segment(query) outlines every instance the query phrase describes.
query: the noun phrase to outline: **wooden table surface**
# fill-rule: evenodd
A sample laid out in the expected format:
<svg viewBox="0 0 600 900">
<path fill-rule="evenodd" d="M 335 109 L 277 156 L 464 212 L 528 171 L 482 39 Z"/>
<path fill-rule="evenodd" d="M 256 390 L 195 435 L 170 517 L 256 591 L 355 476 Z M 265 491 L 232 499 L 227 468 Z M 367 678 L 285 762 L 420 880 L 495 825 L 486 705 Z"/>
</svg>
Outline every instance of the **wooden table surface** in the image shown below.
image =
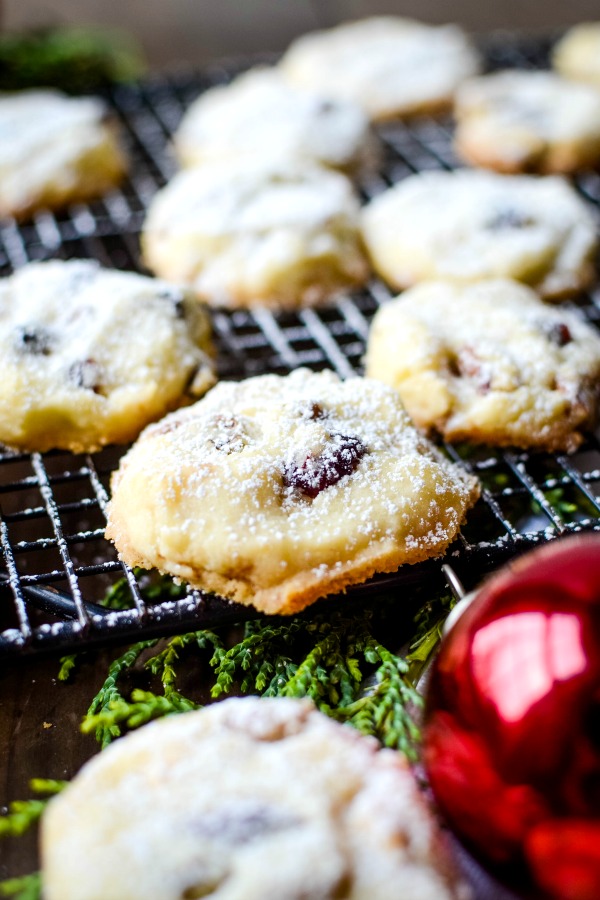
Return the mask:
<svg viewBox="0 0 600 900">
<path fill-rule="evenodd" d="M 86 759 L 98 751 L 98 746 L 93 736 L 80 734 L 79 724 L 93 697 L 104 679 L 108 666 L 119 652 L 113 649 L 89 653 L 72 681 L 64 683 L 57 680 L 59 661 L 57 656 L 45 656 L 21 662 L 12 662 L 0 666 L 0 808 L 11 801 L 33 797 L 28 782 L 33 777 L 71 779 Z M 36 834 L 33 830 L 21 838 L 3 838 L 0 844 L 0 879 L 28 873 L 38 868 Z"/>
</svg>

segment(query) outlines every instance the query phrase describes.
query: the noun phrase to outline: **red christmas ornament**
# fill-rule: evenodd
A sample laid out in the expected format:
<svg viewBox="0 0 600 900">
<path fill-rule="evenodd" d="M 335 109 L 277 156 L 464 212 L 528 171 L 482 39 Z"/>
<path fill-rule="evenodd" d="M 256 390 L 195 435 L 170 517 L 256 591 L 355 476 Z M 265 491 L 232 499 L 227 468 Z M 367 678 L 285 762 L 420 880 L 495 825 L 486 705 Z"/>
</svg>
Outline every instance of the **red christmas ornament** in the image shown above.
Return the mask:
<svg viewBox="0 0 600 900">
<path fill-rule="evenodd" d="M 562 539 L 530 553 L 491 578 L 449 631 L 433 669 L 428 696 L 424 735 L 424 760 L 436 800 L 455 831 L 492 861 L 526 863 L 535 882 L 551 897 L 562 900 L 600 900 L 600 534 Z"/>
</svg>

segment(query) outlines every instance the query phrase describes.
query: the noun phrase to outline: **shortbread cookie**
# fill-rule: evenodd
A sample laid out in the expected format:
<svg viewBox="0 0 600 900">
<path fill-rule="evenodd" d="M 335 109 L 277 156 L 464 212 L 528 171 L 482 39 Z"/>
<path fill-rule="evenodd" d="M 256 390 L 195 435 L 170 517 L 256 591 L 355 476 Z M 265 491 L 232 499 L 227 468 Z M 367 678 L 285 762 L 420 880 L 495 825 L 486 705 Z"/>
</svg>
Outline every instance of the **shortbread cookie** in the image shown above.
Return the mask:
<svg viewBox="0 0 600 900">
<path fill-rule="evenodd" d="M 332 99 L 294 88 L 287 84 L 276 69 L 259 68 L 251 70 L 235 79 L 230 85 L 214 87 L 206 92 L 188 109 L 174 138 L 175 151 L 183 165 L 189 166 L 250 156 L 286 161 L 296 159 L 313 162 L 352 173 L 374 167 L 378 160 L 376 139 L 361 108 L 349 101 Z"/>
<path fill-rule="evenodd" d="M 209 320 L 194 298 L 187 297 L 181 289 L 137 274 L 102 269 L 92 260 L 33 262 L 0 282 L 0 356 L 3 364 L 0 385 L 0 440 L 13 447 L 35 451 L 60 448 L 86 452 L 112 442 L 126 442 L 136 437 L 145 425 L 204 392 L 213 382 Z"/>
<path fill-rule="evenodd" d="M 356 102 L 374 120 L 449 108 L 455 89 L 464 79 L 478 73 L 480 65 L 479 58 L 464 32 L 455 25 L 434 27 L 409 19 L 382 16 L 343 24 L 333 29 L 307 34 L 293 42 L 280 63 L 283 74 L 294 85 Z"/>
<path fill-rule="evenodd" d="M 600 88 L 600 22 L 581 23 L 570 29 L 556 45 L 553 54 L 553 65 L 556 70 L 565 77 L 585 82 Z"/>
<path fill-rule="evenodd" d="M 558 450 L 574 450 L 583 440 L 582 430 L 594 425 L 600 393 L 600 335 L 575 312 L 545 305 L 530 288 L 504 279 L 463 286 L 436 281 L 414 287 L 378 310 L 372 325 L 366 359 L 367 374 L 396 388 L 410 416 L 420 427 L 440 431 L 447 440 Z"/>
<path fill-rule="evenodd" d="M 222 900 L 363 900 L 450 900 L 469 896 L 454 874 L 446 847 L 402 755 L 379 747 L 375 739 L 328 719 L 307 700 L 232 698 L 197 711 L 162 719 L 126 736 L 89 761 L 63 793 L 52 800 L 41 823 L 44 900 L 177 900 L 206 897 Z"/>
<path fill-rule="evenodd" d="M 146 430 L 123 460 L 113 479 L 107 536 L 115 543 L 122 559 L 131 564 L 157 568 L 203 588 L 270 613 L 293 613 L 328 593 L 339 591 L 374 574 L 441 554 L 456 534 L 478 492 L 477 483 L 460 468 L 449 463 L 412 426 L 394 391 L 378 382 L 361 379 L 342 382 L 332 372 L 314 373 L 301 369 L 287 376 L 263 375 L 238 384 L 222 383 L 200 402 Z"/>
<path fill-rule="evenodd" d="M 424 280 L 438 279 L 471 282 L 496 277 L 505 277 L 528 283 L 547 299 L 559 298 L 585 288 L 594 278 L 593 256 L 597 245 L 596 224 L 590 211 L 567 182 L 558 176 L 539 178 L 524 175 L 508 176 L 482 171 L 461 170 L 454 172 L 432 172 L 411 176 L 374 199 L 363 211 L 363 234 L 375 268 L 392 286 L 402 289 Z"/>
<path fill-rule="evenodd" d="M 0 94 L 0 216 L 13 216 L 23 219 L 39 208 L 59 209 L 70 203 L 92 199 L 102 195 L 120 182 L 126 171 L 126 161 L 118 141 L 114 125 L 108 121 L 106 107 L 100 99 L 90 97 L 72 98 L 53 90 L 32 90 L 18 93 Z"/>
<path fill-rule="evenodd" d="M 473 165 L 486 167 L 503 172 L 569 173 L 598 164 L 600 160 L 600 92 L 589 86 L 568 81 L 550 72 L 509 70 L 471 80 L 462 85 L 457 94 L 455 108 L 458 125 L 455 135 L 455 148 L 459 156 Z"/>
<path fill-rule="evenodd" d="M 191 287 L 200 298 L 214 306 L 292 308 L 316 305 L 348 287 L 362 284 L 369 274 L 358 231 L 358 203 L 349 181 L 342 174 L 308 165 L 237 164 L 206 165 L 179 173 L 152 201 L 142 235 L 143 254 L 148 267 L 159 276 Z"/>
</svg>

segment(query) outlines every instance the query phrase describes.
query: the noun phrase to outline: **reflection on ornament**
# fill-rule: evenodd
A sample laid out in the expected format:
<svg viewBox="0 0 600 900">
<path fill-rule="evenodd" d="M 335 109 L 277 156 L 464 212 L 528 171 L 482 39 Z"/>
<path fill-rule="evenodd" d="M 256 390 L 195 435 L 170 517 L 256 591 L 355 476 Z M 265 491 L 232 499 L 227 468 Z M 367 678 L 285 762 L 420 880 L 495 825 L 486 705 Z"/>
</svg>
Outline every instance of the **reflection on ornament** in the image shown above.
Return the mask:
<svg viewBox="0 0 600 900">
<path fill-rule="evenodd" d="M 431 785 L 441 810 L 458 833 L 494 863 L 526 863 L 534 881 L 556 900 L 600 900 L 600 534 L 565 538 L 527 555 L 489 580 L 448 632 L 431 675 L 424 735 L 424 758 Z"/>
</svg>

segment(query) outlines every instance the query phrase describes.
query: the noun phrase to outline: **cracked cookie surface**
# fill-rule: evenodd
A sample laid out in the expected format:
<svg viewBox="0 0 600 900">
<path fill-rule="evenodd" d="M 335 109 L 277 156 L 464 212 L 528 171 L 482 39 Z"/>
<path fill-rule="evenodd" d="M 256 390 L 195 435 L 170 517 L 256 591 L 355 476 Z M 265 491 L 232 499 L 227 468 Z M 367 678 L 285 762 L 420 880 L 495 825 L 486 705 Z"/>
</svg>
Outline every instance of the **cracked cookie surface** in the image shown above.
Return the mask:
<svg viewBox="0 0 600 900">
<path fill-rule="evenodd" d="M 88 200 L 101 196 L 121 181 L 127 168 L 125 156 L 120 146 L 114 124 L 107 119 L 107 108 L 100 99 L 93 97 L 70 97 L 57 91 L 47 90 L 32 90 L 0 94 L 0 216 L 14 216 L 19 219 L 25 219 L 38 209 L 60 209 L 71 203 Z"/>
<path fill-rule="evenodd" d="M 596 419 L 600 379 L 600 335 L 574 311 L 547 306 L 529 289 L 512 281 L 496 280 L 463 287 L 441 282 L 416 286 L 381 308 L 373 320 L 366 357 L 366 373 L 396 388 L 410 416 L 421 428 L 438 430 L 447 440 L 554 450 L 575 450 L 583 438 L 582 431 L 591 427 Z"/>
<path fill-rule="evenodd" d="M 197 302 L 177 287 L 132 273 L 104 269 L 91 260 L 55 261 L 28 264 L 11 276 L 0 281 L 0 351 L 3 367 L 0 395 L 0 440 L 12 447 L 39 452 L 55 448 L 83 452 L 134 439 L 145 425 L 202 393 L 214 382 L 209 318 Z"/>
<path fill-rule="evenodd" d="M 380 16 L 343 24 L 334 28 L 305 35 L 294 41 L 283 57 L 279 65 L 284 76 L 294 85 L 357 102 L 373 120 L 387 119 L 394 116 L 436 111 L 450 107 L 454 91 L 463 79 L 477 73 L 480 65 L 479 57 L 465 33 L 456 25 L 433 27 L 417 21 L 393 16 Z"/>
<path fill-rule="evenodd" d="M 255 68 L 241 75 L 228 85 L 214 87 L 203 93 L 187 110 L 174 138 L 174 146 L 180 160 L 186 167 L 254 155 L 286 161 L 296 159 L 313 162 L 351 173 L 373 168 L 378 160 L 377 143 L 366 116 L 358 106 L 349 101 L 321 96 L 290 86 L 274 68 Z"/>
<path fill-rule="evenodd" d="M 332 372 L 314 373 L 300 369 L 287 376 L 264 375 L 237 384 L 221 383 L 198 403 L 147 429 L 122 461 L 114 478 L 107 533 L 126 562 L 168 572 L 198 586 L 270 613 L 293 613 L 321 597 L 362 581 L 377 572 L 392 571 L 404 562 L 415 562 L 441 554 L 455 536 L 478 492 L 478 483 L 461 468 L 448 462 L 411 424 L 394 390 L 376 381 L 356 378 L 342 383 Z"/>
<path fill-rule="evenodd" d="M 260 306 L 287 309 L 316 305 L 350 287 L 363 284 L 370 273 L 359 235 L 359 204 L 348 179 L 341 174 L 305 162 L 239 161 L 235 164 L 213 163 L 182 171 L 153 198 L 143 230 L 142 245 L 145 262 L 154 273 L 168 280 L 189 286 L 201 299 L 212 305 L 231 308 Z"/>
<path fill-rule="evenodd" d="M 457 92 L 455 107 L 457 126 L 454 143 L 457 154 L 471 164 L 506 172 L 570 173 L 589 167 L 596 167 L 600 161 L 600 93 L 592 87 L 568 81 L 550 72 L 508 70 L 465 82 Z"/>
<path fill-rule="evenodd" d="M 593 259 L 598 242 L 596 223 L 590 210 L 567 181 L 559 176 L 536 177 L 524 175 L 505 175 L 479 170 L 460 170 L 452 172 L 430 172 L 408 177 L 370 202 L 362 213 L 363 235 L 375 269 L 392 286 L 402 289 L 422 281 L 440 279 L 466 283 L 498 277 L 510 278 L 527 283 L 547 299 L 558 299 L 583 289 L 593 280 L 595 271 Z"/>
<path fill-rule="evenodd" d="M 447 850 L 402 755 L 379 747 L 376 741 L 329 719 L 305 700 L 243 698 L 228 699 L 194 712 L 167 717 L 119 740 L 89 762 L 62 795 L 51 801 L 42 823 L 43 894 L 49 900 L 177 900 L 210 896 L 218 900 L 306 900 L 395 900 L 399 895 L 420 900 L 468 900 L 448 861 Z"/>
</svg>

